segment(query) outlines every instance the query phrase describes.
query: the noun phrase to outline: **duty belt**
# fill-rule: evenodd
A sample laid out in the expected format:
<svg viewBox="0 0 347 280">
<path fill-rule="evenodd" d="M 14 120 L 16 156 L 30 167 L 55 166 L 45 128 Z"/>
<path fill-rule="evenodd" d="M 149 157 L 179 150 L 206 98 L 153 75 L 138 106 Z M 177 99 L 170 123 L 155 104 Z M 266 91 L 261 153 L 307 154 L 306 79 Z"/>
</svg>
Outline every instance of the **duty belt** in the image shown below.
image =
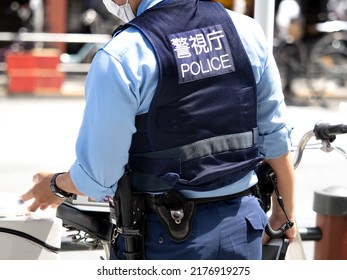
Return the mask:
<svg viewBox="0 0 347 280">
<path fill-rule="evenodd" d="M 215 197 L 197 198 L 192 199 L 188 199 L 188 201 L 192 201 L 196 204 L 207 203 L 222 201 L 234 199 L 245 196 L 250 195 L 256 195 L 258 194 L 258 190 L 256 186 L 252 186 L 252 187 L 240 192 L 228 195 Z M 152 209 L 154 211 L 160 201 L 161 195 L 157 195 L 147 194 L 145 196 L 146 206 Z"/>
</svg>

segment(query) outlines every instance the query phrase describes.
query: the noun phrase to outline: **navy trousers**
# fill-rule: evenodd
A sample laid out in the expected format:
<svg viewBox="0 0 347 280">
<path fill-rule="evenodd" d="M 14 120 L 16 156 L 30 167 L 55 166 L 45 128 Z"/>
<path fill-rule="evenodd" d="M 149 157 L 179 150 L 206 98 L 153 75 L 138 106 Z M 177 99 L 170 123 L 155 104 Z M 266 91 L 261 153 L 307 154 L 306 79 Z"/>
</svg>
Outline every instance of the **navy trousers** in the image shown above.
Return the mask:
<svg viewBox="0 0 347 280">
<path fill-rule="evenodd" d="M 188 239 L 183 242 L 173 242 L 167 235 L 160 221 L 155 213 L 149 213 L 148 218 L 147 229 L 145 241 L 146 252 L 145 253 L 146 259 L 153 260 L 163 259 L 164 260 L 182 260 L 186 259 L 197 260 L 201 259 L 208 260 L 227 259 L 242 260 L 246 259 L 253 260 L 261 259 L 262 255 L 262 246 L 261 239 L 268 219 L 264 211 L 260 208 L 258 200 L 254 197 L 250 195 L 234 199 L 223 201 L 200 204 L 197 205 L 193 223 L 192 232 Z M 124 259 L 124 239 L 120 236 L 117 241 L 117 250 L 111 249 L 110 259 Z"/>
</svg>

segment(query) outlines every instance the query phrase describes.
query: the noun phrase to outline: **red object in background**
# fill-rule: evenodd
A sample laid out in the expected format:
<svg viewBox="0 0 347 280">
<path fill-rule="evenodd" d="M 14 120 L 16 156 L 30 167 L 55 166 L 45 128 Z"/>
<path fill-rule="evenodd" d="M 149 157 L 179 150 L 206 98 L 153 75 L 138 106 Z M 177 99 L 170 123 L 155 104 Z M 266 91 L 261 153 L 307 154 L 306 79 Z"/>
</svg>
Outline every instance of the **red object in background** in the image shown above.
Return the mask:
<svg viewBox="0 0 347 280">
<path fill-rule="evenodd" d="M 14 69 L 8 72 L 8 91 L 13 94 L 20 94 L 43 93 L 59 93 L 59 92 L 64 81 L 64 75 L 65 74 L 50 70 L 30 69 Z"/>
<path fill-rule="evenodd" d="M 5 57 L 5 61 L 7 66 L 8 88 L 9 93 L 14 94 L 50 93 L 59 93 L 65 78 L 64 74 L 58 71 L 59 60 L 60 52 L 55 49 L 35 49 L 35 50 L 20 52 L 8 52 Z"/>
</svg>

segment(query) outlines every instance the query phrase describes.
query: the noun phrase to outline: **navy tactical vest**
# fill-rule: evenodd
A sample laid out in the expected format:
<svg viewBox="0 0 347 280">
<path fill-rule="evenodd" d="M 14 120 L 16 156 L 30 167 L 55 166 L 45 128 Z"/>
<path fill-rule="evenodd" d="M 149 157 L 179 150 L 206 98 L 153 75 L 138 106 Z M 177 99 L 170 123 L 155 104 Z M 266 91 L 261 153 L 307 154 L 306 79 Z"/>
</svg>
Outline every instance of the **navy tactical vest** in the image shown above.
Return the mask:
<svg viewBox="0 0 347 280">
<path fill-rule="evenodd" d="M 156 92 L 150 106 L 148 113 L 137 116 L 136 121 L 137 132 L 134 134 L 129 156 L 129 164 L 132 174 L 134 188 L 143 191 L 163 191 L 171 188 L 201 191 L 212 190 L 225 186 L 242 178 L 262 159 L 257 146 L 257 101 L 256 86 L 250 62 L 232 21 L 220 3 L 207 1 L 185 0 L 164 0 L 125 25 L 124 29 L 130 26 L 137 28 L 149 41 L 153 47 L 159 67 L 159 81 Z"/>
</svg>

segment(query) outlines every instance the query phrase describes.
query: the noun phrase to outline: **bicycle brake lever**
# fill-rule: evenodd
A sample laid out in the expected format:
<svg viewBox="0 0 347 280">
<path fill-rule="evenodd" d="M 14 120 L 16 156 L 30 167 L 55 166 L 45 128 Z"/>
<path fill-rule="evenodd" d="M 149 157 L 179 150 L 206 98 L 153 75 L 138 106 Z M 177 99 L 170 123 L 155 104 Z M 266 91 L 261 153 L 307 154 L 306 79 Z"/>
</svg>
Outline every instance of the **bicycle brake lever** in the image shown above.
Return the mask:
<svg viewBox="0 0 347 280">
<path fill-rule="evenodd" d="M 345 151 L 341 148 L 340 147 L 336 147 L 332 146 L 333 149 L 337 152 L 343 156 L 347 159 L 347 155 Z"/>
<path fill-rule="evenodd" d="M 322 147 L 320 148 L 322 151 L 327 153 L 333 151 L 334 149 L 330 142 L 327 140 L 323 140 L 322 143 Z"/>
<path fill-rule="evenodd" d="M 325 152 L 328 152 L 335 151 L 342 155 L 343 156 L 347 159 L 347 153 L 342 148 L 333 146 L 331 144 L 329 141 L 322 141 L 322 145 L 321 150 Z"/>
</svg>

